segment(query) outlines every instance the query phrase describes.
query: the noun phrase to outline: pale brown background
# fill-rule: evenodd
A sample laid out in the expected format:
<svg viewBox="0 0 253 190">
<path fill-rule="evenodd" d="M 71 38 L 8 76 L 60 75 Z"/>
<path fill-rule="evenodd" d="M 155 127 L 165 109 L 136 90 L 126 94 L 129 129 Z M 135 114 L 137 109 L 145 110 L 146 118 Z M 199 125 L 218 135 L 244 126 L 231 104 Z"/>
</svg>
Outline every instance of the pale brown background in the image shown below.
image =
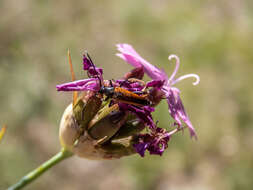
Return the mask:
<svg viewBox="0 0 253 190">
<path fill-rule="evenodd" d="M 170 53 L 176 54 L 182 59 L 179 74 L 196 73 L 201 77 L 201 83 L 196 87 L 191 85 L 192 80 L 187 80 L 177 85 L 181 92 L 186 109 L 197 131 L 199 140 L 192 142 L 186 130 L 184 135 L 179 134 L 173 137 L 163 157 L 147 156 L 143 159 L 137 155 L 114 161 L 91 161 L 74 157 L 53 168 L 26 189 L 97 190 L 117 189 L 150 190 L 251 190 L 253 186 L 253 131 L 252 127 L 253 121 L 253 62 L 253 8 L 251 0 L 214 0 L 202 1 L 130 0 L 126 1 L 116 0 L 103 1 L 93 0 L 58 1 L 40 0 L 1 0 L 0 5 L 0 124 L 8 124 L 7 133 L 0 145 L 0 189 L 4 189 L 57 152 L 60 148 L 58 140 L 58 125 L 64 109 L 71 101 L 71 94 L 56 92 L 55 85 L 71 80 L 66 56 L 67 48 L 70 48 L 76 73 L 79 78 L 85 78 L 86 74 L 82 70 L 82 51 L 88 50 L 97 65 L 103 67 L 106 79 L 118 78 L 132 68 L 115 56 L 116 51 L 115 43 L 131 43 L 142 56 L 152 63 L 164 69 L 169 75 L 175 66 L 169 64 L 167 58 Z M 153 117 L 164 127 L 169 127 L 172 122 L 168 113 L 166 102 L 162 102 Z"/>
</svg>

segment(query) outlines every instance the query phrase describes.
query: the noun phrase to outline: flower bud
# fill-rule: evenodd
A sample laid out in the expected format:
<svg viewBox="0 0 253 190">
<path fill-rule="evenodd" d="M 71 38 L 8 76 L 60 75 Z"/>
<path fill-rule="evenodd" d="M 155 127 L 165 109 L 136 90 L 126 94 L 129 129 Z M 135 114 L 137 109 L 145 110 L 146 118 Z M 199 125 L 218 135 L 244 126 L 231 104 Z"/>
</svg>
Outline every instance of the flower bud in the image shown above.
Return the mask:
<svg viewBox="0 0 253 190">
<path fill-rule="evenodd" d="M 70 105 L 66 108 L 61 120 L 59 133 L 61 145 L 68 150 L 72 152 L 80 157 L 99 160 L 100 159 L 113 159 L 118 158 L 136 153 L 133 144 L 137 135 L 144 129 L 144 124 L 132 116 L 125 112 L 119 110 L 118 103 L 111 106 L 107 104 L 103 106 L 102 103 L 101 98 L 90 92 L 88 92 L 80 98 L 74 106 Z"/>
<path fill-rule="evenodd" d="M 72 151 L 72 150 L 74 143 L 79 136 L 80 136 L 80 132 L 78 128 L 79 128 L 77 123 L 73 115 L 73 113 L 72 104 L 70 104 L 65 110 L 61 119 L 59 132 L 59 136 L 60 142 L 62 146 L 63 147 L 70 151 Z"/>
</svg>

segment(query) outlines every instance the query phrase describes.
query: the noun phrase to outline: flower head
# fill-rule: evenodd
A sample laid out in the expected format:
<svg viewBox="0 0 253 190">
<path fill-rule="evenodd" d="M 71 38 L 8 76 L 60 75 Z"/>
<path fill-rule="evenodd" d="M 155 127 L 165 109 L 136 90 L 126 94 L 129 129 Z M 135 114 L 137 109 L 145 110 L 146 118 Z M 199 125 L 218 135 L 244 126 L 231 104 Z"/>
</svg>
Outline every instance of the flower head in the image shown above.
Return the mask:
<svg viewBox="0 0 253 190">
<path fill-rule="evenodd" d="M 195 130 L 188 117 L 186 113 L 182 102 L 180 96 L 180 92 L 177 88 L 173 87 L 176 83 L 186 78 L 193 77 L 197 80 L 192 84 L 197 85 L 200 80 L 198 75 L 194 74 L 188 74 L 175 79 L 175 76 L 179 68 L 180 62 L 179 58 L 175 55 L 170 55 L 168 60 L 176 59 L 176 66 L 170 78 L 168 78 L 167 74 L 162 70 L 154 66 L 144 59 L 135 51 L 131 45 L 127 44 L 118 44 L 117 47 L 120 53 L 115 54 L 120 57 L 128 63 L 136 67 L 143 67 L 145 72 L 150 78 L 154 80 L 148 84 L 154 86 L 158 85 L 158 86 L 164 94 L 167 100 L 169 110 L 170 114 L 174 119 L 177 126 L 182 127 L 182 120 L 186 124 L 190 132 L 190 135 L 196 137 Z"/>
<path fill-rule="evenodd" d="M 64 138 L 63 143 L 74 149 L 73 140 L 83 134 L 87 135 L 81 138 L 88 139 L 87 144 L 82 144 L 82 151 L 85 146 L 95 146 L 89 149 L 92 153 L 102 151 L 95 157 L 101 157 L 100 153 L 107 158 L 117 158 L 137 152 L 143 157 L 148 150 L 150 154 L 162 155 L 164 151 L 167 147 L 172 135 L 185 128 L 182 123 L 185 123 L 190 132 L 190 136 L 197 137 L 194 128 L 187 115 L 180 97 L 180 91 L 173 86 L 178 82 L 189 77 L 196 77 L 195 86 L 200 81 L 198 76 L 194 74 L 185 75 L 175 79 L 180 63 L 179 58 L 174 55 L 169 56 L 169 60 L 176 59 L 176 65 L 175 69 L 170 77 L 162 70 L 151 64 L 144 59 L 128 44 L 120 44 L 116 46 L 120 52 L 117 55 L 136 68 L 125 74 L 123 78 L 113 81 L 103 80 L 103 70 L 95 65 L 87 53 L 83 55 L 83 69 L 86 71 L 89 78 L 70 82 L 56 86 L 58 91 L 84 91 L 91 96 L 85 96 L 84 103 L 81 98 L 73 106 L 73 110 L 68 111 L 73 119 L 66 124 L 64 119 L 62 126 L 68 126 L 77 125 L 77 127 L 69 127 L 68 130 L 74 130 L 81 127 L 82 130 L 76 133 L 69 138 Z M 171 131 L 167 131 L 163 128 L 157 126 L 153 119 L 152 114 L 155 110 L 155 107 L 161 100 L 166 98 L 170 114 L 175 121 L 176 128 Z M 130 139 L 128 148 L 117 149 L 113 143 L 120 135 Z M 142 81 L 145 72 L 152 80 L 146 82 Z M 146 125 L 146 134 L 141 132 Z M 81 155 L 87 156 L 87 152 L 81 152 Z M 97 149 L 97 144 L 101 144 L 100 149 Z M 111 103 L 104 102 L 109 99 Z M 68 134 L 63 130 L 62 134 Z M 83 130 L 88 133 L 83 133 Z"/>
</svg>

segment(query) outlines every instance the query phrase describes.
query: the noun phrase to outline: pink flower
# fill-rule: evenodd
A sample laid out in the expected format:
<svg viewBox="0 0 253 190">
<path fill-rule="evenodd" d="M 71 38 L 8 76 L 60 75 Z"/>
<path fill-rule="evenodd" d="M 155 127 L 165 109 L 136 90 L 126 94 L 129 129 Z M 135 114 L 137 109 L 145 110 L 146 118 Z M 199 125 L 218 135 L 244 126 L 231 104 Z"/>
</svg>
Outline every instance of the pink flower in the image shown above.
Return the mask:
<svg viewBox="0 0 253 190">
<path fill-rule="evenodd" d="M 83 57 L 83 68 L 87 73 L 89 78 L 70 82 L 56 86 L 58 91 L 92 91 L 96 93 L 104 93 L 101 90 L 105 85 L 113 91 L 116 86 L 132 92 L 137 93 L 147 89 L 148 97 L 151 105 L 141 106 L 132 105 L 126 102 L 120 102 L 112 98 L 110 104 L 118 104 L 120 111 L 123 113 L 134 115 L 147 127 L 146 134 L 140 133 L 136 134 L 135 144 L 133 146 L 137 152 L 143 157 L 148 150 L 150 154 L 162 155 L 164 151 L 168 146 L 168 143 L 172 135 L 182 130 L 186 127 L 189 129 L 191 137 L 196 137 L 195 130 L 187 115 L 180 97 L 180 91 L 173 85 L 186 78 L 193 77 L 197 80 L 192 84 L 197 85 L 199 82 L 199 76 L 195 74 L 188 74 L 175 79 L 176 74 L 179 68 L 180 62 L 179 58 L 175 55 L 170 55 L 168 60 L 175 59 L 176 61 L 176 65 L 174 71 L 170 77 L 162 70 L 151 64 L 144 59 L 128 44 L 118 44 L 117 47 L 120 52 L 116 55 L 135 67 L 131 72 L 126 73 L 123 78 L 110 83 L 111 86 L 107 86 L 109 82 L 103 79 L 103 70 L 95 65 L 87 53 Z M 152 114 L 155 110 L 154 106 L 158 104 L 165 97 L 167 100 L 169 112 L 172 117 L 175 121 L 174 125 L 177 126 L 174 130 L 168 132 L 164 129 L 157 126 L 152 118 Z M 137 81 L 131 81 L 130 78 L 141 79 L 145 73 L 152 79 L 146 83 Z M 187 126 L 183 126 L 184 123 Z"/>
<path fill-rule="evenodd" d="M 118 44 L 117 46 L 119 53 L 115 54 L 124 60 L 128 63 L 137 68 L 139 67 L 143 67 L 146 74 L 152 79 L 157 82 L 152 82 L 152 84 L 156 84 L 160 82 L 161 86 L 161 90 L 164 94 L 167 100 L 170 115 L 174 118 L 176 124 L 180 128 L 182 128 L 182 122 L 184 122 L 188 128 L 190 132 L 191 137 L 196 137 L 195 129 L 189 119 L 188 115 L 187 115 L 180 97 L 180 91 L 173 86 L 181 80 L 191 77 L 193 77 L 197 80 L 192 85 L 197 85 L 200 80 L 199 76 L 195 74 L 190 74 L 184 75 L 176 79 L 175 78 L 177 72 L 179 68 L 180 62 L 179 58 L 175 55 L 170 55 L 168 59 L 170 60 L 175 59 L 176 61 L 176 66 L 171 76 L 169 78 L 164 71 L 151 64 L 141 57 L 134 49 L 131 45 L 127 44 Z"/>
</svg>

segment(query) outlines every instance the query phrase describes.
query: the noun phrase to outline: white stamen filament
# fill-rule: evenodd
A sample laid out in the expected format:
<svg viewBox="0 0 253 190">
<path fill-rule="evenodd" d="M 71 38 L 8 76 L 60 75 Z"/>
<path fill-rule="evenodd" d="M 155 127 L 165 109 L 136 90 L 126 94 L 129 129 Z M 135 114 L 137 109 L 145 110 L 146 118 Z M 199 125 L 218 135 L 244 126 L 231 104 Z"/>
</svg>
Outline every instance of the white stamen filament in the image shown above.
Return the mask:
<svg viewBox="0 0 253 190">
<path fill-rule="evenodd" d="M 196 74 L 187 74 L 185 75 L 184 75 L 180 77 L 173 81 L 172 81 L 171 85 L 173 85 L 187 78 L 194 78 L 197 80 L 195 81 L 191 84 L 195 85 L 199 84 L 200 80 L 200 77 Z"/>
<path fill-rule="evenodd" d="M 181 129 L 177 128 L 167 133 L 167 136 L 171 137 L 169 136 L 171 136 L 180 130 Z"/>
<path fill-rule="evenodd" d="M 174 70 L 171 76 L 168 81 L 169 81 L 169 83 L 173 80 L 179 68 L 180 62 L 180 61 L 179 57 L 173 54 L 168 57 L 169 61 L 173 60 L 171 59 L 176 59 L 176 65 Z"/>
<path fill-rule="evenodd" d="M 167 136 L 171 136 L 179 131 L 183 130 L 188 127 L 183 126 L 185 127 L 178 127 L 175 129 L 167 133 Z"/>
</svg>

